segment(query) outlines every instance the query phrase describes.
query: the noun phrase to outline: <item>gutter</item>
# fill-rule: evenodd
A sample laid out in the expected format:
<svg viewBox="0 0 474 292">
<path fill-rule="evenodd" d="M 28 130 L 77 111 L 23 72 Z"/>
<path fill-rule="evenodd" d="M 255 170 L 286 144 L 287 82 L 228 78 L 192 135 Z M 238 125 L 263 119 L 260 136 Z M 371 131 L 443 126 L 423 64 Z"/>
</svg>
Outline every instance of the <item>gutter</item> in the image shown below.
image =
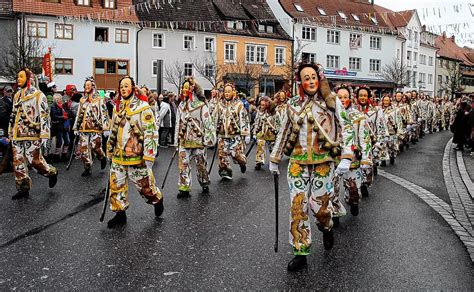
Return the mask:
<svg viewBox="0 0 474 292">
<path fill-rule="evenodd" d="M 139 25 L 140 29 L 136 32 L 136 61 L 135 59 L 136 65 L 136 84 L 138 87 L 139 81 L 139 73 L 138 69 L 139 65 L 139 43 L 138 39 L 139 35 L 139 31 L 140 33 L 144 28 L 140 22 Z"/>
</svg>

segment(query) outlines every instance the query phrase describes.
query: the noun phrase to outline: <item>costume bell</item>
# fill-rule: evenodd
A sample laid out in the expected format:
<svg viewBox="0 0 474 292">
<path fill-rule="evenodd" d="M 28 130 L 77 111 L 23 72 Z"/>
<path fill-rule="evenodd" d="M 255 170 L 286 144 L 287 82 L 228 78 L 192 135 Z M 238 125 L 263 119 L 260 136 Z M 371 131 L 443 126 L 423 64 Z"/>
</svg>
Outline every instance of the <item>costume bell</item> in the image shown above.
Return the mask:
<svg viewBox="0 0 474 292">
<path fill-rule="evenodd" d="M 352 100 L 353 92 L 350 86 L 343 84 L 335 88 L 335 91 L 341 101 L 346 113 L 345 114 L 350 121 L 353 128 L 354 137 L 352 140 L 353 143 L 351 147 L 354 153 L 351 163 L 349 171 L 342 175 L 345 202 L 350 206 L 351 214 L 357 216 L 359 212 L 359 205 L 361 200 L 362 170 L 368 169 L 372 167 L 372 142 L 368 123 L 367 123 L 365 115 L 357 109 L 356 102 Z M 340 214 L 335 214 L 336 218 L 345 215 L 345 213 L 338 213 Z M 338 197 L 340 195 L 341 187 L 335 196 Z"/>
<path fill-rule="evenodd" d="M 216 140 L 216 132 L 202 89 L 194 79 L 188 78 L 183 84 L 181 90 L 181 104 L 178 106 L 175 139 L 175 144 L 178 145 L 179 175 L 178 189 L 179 191 L 178 198 L 188 197 L 191 189 L 191 167 L 190 163 L 194 160 L 196 164 L 198 182 L 201 186 L 204 193 L 208 193 L 210 181 L 207 169 L 207 148 L 215 146 Z"/>
<path fill-rule="evenodd" d="M 291 204 L 289 241 L 292 246 L 295 257 L 288 265 L 288 271 L 296 271 L 302 269 L 306 264 L 306 257 L 310 252 L 312 237 L 309 219 L 310 210 L 315 215 L 318 227 L 323 233 L 323 241 L 326 249 L 332 248 L 334 241 L 332 227 L 334 188 L 333 181 L 335 170 L 341 174 L 348 171 L 353 154 L 351 147 L 354 135 L 352 126 L 349 119 L 343 115 L 344 110 L 340 101 L 330 91 L 328 82 L 323 73 L 324 69 L 313 63 L 302 63 L 298 66 L 296 77 L 299 84 L 300 95 L 289 99 L 286 112 L 283 117 L 283 123 L 278 135 L 271 157 L 270 170 L 275 173 L 279 173 L 278 166 L 283 154 L 290 157 L 287 175 Z M 339 156 L 343 157 L 336 170 L 335 161 Z M 337 132 L 341 133 L 342 140 L 338 140 Z M 341 128 L 336 130 L 337 121 Z"/>
<path fill-rule="evenodd" d="M 102 147 L 102 136 L 103 132 L 107 137 L 109 133 L 109 120 L 107 110 L 105 103 L 96 91 L 94 79 L 90 78 L 87 78 L 84 84 L 84 97 L 81 98 L 73 129 L 75 133 L 79 138 L 79 148 L 80 158 L 83 162 L 84 166 L 84 171 L 81 176 L 90 176 L 93 162 L 93 158 L 92 154 L 94 153 L 101 162 L 101 169 L 106 168 L 106 157 Z"/>
<path fill-rule="evenodd" d="M 223 98 L 218 102 L 213 114 L 217 130 L 218 140 L 217 144 L 219 163 L 219 175 L 225 179 L 232 179 L 232 169 L 230 163 L 230 158 L 239 164 L 241 172 L 245 174 L 247 160 L 244 152 L 246 144 L 250 144 L 250 124 L 248 115 L 243 104 L 236 96 L 235 86 L 228 82 L 224 87 Z"/>
<path fill-rule="evenodd" d="M 146 202 L 154 206 L 155 216 L 159 217 L 163 212 L 163 196 L 156 184 L 152 169 L 157 151 L 158 141 L 158 134 L 153 111 L 146 101 L 147 97 L 142 95 L 136 90 L 134 80 L 127 76 L 121 79 L 119 83 L 119 99 L 114 109 L 112 131 L 107 143 L 107 157 L 112 160 L 109 178 L 109 193 L 111 210 L 117 214 L 108 223 L 109 228 L 125 224 L 127 220 L 125 212 L 129 206 L 128 195 L 128 180 L 130 179 Z"/>
<path fill-rule="evenodd" d="M 255 137 L 257 145 L 256 156 L 255 160 L 256 164 L 255 169 L 260 170 L 262 166 L 265 162 L 266 154 L 266 148 L 268 148 L 270 153 L 272 152 L 277 132 L 278 134 L 277 126 L 275 110 L 273 108 L 271 101 L 268 97 L 262 97 L 260 100 L 260 106 L 257 112 L 253 128 L 253 137 Z"/>
<path fill-rule="evenodd" d="M 49 178 L 49 188 L 56 186 L 58 172 L 56 168 L 48 164 L 42 155 L 41 146 L 46 143 L 50 137 L 50 119 L 49 110 L 46 97 L 43 93 L 31 85 L 31 79 L 33 76 L 29 69 L 24 68 L 18 72 L 17 81 L 20 90 L 15 95 L 13 99 L 13 109 L 10 119 L 8 135 L 12 145 L 13 161 L 13 167 L 15 178 L 17 193 L 11 198 L 15 200 L 28 197 L 32 185 L 32 181 L 28 173 L 28 168 L 30 165 L 41 175 Z"/>
</svg>

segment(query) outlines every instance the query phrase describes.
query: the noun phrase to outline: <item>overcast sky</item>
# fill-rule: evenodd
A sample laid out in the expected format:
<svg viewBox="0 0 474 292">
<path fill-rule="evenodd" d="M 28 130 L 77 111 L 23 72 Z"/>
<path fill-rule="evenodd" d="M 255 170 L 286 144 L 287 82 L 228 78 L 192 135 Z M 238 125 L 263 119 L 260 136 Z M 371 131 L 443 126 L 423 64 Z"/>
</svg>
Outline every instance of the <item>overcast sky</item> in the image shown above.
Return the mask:
<svg viewBox="0 0 474 292">
<path fill-rule="evenodd" d="M 429 27 L 434 32 L 439 34 L 444 30 L 446 30 L 448 35 L 455 34 L 458 45 L 462 46 L 466 45 L 470 47 L 474 48 L 474 0 L 389 0 L 375 0 L 375 4 L 388 8 L 395 11 L 413 9 L 417 9 L 421 22 Z M 454 24 L 459 24 L 456 30 L 453 26 Z M 472 6 L 468 6 L 470 2 Z M 450 24 L 452 26 L 446 26 Z"/>
</svg>

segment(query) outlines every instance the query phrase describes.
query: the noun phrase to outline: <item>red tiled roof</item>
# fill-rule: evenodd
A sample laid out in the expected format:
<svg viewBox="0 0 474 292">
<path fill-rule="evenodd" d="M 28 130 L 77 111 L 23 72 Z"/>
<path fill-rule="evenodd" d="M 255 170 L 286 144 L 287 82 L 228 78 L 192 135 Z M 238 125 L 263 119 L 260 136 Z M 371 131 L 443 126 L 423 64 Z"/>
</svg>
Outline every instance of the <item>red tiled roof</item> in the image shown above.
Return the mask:
<svg viewBox="0 0 474 292">
<path fill-rule="evenodd" d="M 331 23 L 330 17 L 325 17 L 320 14 L 317 8 L 322 8 L 327 16 L 336 16 L 336 22 L 342 25 L 359 26 L 366 26 L 388 28 L 389 26 L 382 17 L 377 14 L 375 7 L 368 2 L 355 0 L 278 0 L 283 9 L 294 18 L 301 18 L 310 17 L 308 18 L 318 17 L 317 21 L 324 23 Z M 376 25 L 369 19 L 369 15 L 373 16 L 377 19 L 378 25 Z M 343 12 L 347 17 L 345 21 L 339 16 L 338 12 Z M 295 3 L 305 10 L 302 12 L 297 10 Z M 356 21 L 351 14 L 355 14 L 359 17 L 360 21 Z"/>
<path fill-rule="evenodd" d="M 132 6 L 132 0 L 117 0 L 117 9 L 104 9 L 102 6 L 102 0 L 90 0 L 93 6 L 82 6 L 76 5 L 74 0 L 61 0 L 60 3 L 54 3 L 44 2 L 40 0 L 13 0 L 13 11 L 16 12 L 26 13 L 38 15 L 61 16 L 81 16 L 85 17 L 89 14 L 92 14 L 91 18 L 95 19 L 99 18 L 97 14 L 101 14 L 99 19 L 105 19 L 113 21 L 135 22 L 139 20 L 134 12 L 130 13 L 128 9 L 123 9 Z"/>
<path fill-rule="evenodd" d="M 384 7 L 378 5 L 374 5 L 376 11 L 383 14 L 382 16 L 391 27 L 396 28 L 403 27 L 407 26 L 409 22 L 413 16 L 415 12 L 415 10 L 410 10 L 395 12 L 391 10 Z"/>
<path fill-rule="evenodd" d="M 461 48 L 456 44 L 454 39 L 443 34 L 439 36 L 435 39 L 436 45 L 439 48 L 438 53 L 439 56 L 460 61 L 469 66 L 474 66 L 474 50 L 467 48 Z"/>
</svg>

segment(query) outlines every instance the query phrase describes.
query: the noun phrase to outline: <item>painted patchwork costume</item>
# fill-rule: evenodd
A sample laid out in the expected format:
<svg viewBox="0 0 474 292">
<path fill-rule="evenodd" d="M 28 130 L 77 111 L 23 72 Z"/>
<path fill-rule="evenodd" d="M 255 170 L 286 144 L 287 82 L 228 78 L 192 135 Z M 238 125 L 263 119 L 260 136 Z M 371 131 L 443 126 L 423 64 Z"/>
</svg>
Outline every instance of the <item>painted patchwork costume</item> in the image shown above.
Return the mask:
<svg viewBox="0 0 474 292">
<path fill-rule="evenodd" d="M 9 130 L 9 137 L 12 143 L 13 161 L 13 168 L 15 177 L 16 187 L 18 191 L 27 193 L 31 188 L 32 181 L 28 173 L 28 166 L 30 165 L 41 175 L 50 178 L 58 175 L 56 168 L 48 164 L 43 157 L 41 150 L 42 140 L 50 138 L 50 119 L 49 110 L 46 97 L 42 92 L 33 87 L 19 89 L 21 90 L 15 94 L 13 101 L 13 109 L 10 121 Z"/>
<path fill-rule="evenodd" d="M 334 192 L 333 182 L 336 158 L 340 156 L 342 147 L 342 158 L 352 159 L 351 145 L 353 145 L 354 134 L 352 126 L 339 100 L 335 101 L 335 111 L 329 109 L 323 99 L 317 94 L 311 98 L 307 96 L 303 97 L 297 96 L 289 100 L 286 112 L 283 116 L 283 123 L 276 140 L 274 149 L 271 155 L 271 162 L 278 164 L 282 157 L 283 153 L 290 157 L 287 176 L 291 202 L 290 223 L 290 234 L 289 238 L 295 255 L 306 255 L 310 254 L 311 238 L 311 230 L 309 218 L 309 211 L 311 210 L 321 229 L 331 230 L 333 224 L 332 217 L 335 211 L 333 206 Z M 335 139 L 340 135 L 336 132 L 341 130 L 342 142 Z"/>
<path fill-rule="evenodd" d="M 409 142 L 409 137 L 411 128 L 411 124 L 413 123 L 412 119 L 412 115 L 410 113 L 409 105 L 405 103 L 401 102 L 397 103 L 399 102 L 394 101 L 392 105 L 394 107 L 398 110 L 399 115 L 401 122 L 401 128 L 398 129 L 398 135 L 399 149 L 401 145 L 406 144 Z"/>
<path fill-rule="evenodd" d="M 177 122 L 175 138 L 175 144 L 179 145 L 179 178 L 178 187 L 179 191 L 189 192 L 191 188 L 191 168 L 190 164 L 192 160 L 195 160 L 196 165 L 198 182 L 203 188 L 208 186 L 210 182 L 207 170 L 207 164 L 206 155 L 207 147 L 214 147 L 216 140 L 216 131 L 207 104 L 196 97 L 193 99 L 187 99 L 181 102 L 178 108 L 177 115 Z"/>
<path fill-rule="evenodd" d="M 361 188 L 363 176 L 362 168 L 368 169 L 372 167 L 372 143 L 370 130 L 365 115 L 358 110 L 355 106 L 351 105 L 345 110 L 353 128 L 352 132 L 354 136 L 349 138 L 352 143 L 351 148 L 354 153 L 351 163 L 349 171 L 342 175 L 343 187 L 345 191 L 344 196 L 346 203 L 350 206 L 359 205 L 361 198 Z M 333 214 L 336 218 L 345 215 L 344 208 L 338 213 Z M 342 189 L 339 186 L 339 193 Z M 335 195 L 338 197 L 340 193 Z"/>
<path fill-rule="evenodd" d="M 386 144 L 389 157 L 393 159 L 398 155 L 399 149 L 399 136 L 401 136 L 403 132 L 403 127 L 402 118 L 399 109 L 391 105 L 383 108 L 383 110 L 385 117 L 387 125 L 387 130 L 389 135 Z"/>
<path fill-rule="evenodd" d="M 95 92 L 81 99 L 73 128 L 73 130 L 79 132 L 79 149 L 80 157 L 84 164 L 84 168 L 87 170 L 91 170 L 93 162 L 92 153 L 93 151 L 100 161 L 105 158 L 105 154 L 102 148 L 102 132 L 109 130 L 109 120 L 105 103 L 99 95 Z"/>
<path fill-rule="evenodd" d="M 129 204 L 128 197 L 128 180 L 130 179 L 137 189 L 141 196 L 145 199 L 148 204 L 158 204 L 162 198 L 162 194 L 156 185 L 155 179 L 151 168 L 147 168 L 145 161 L 154 161 L 157 152 L 158 140 L 158 133 L 153 112 L 148 103 L 133 95 L 127 99 L 123 98 L 120 103 L 119 109 L 114 108 L 112 132 L 107 144 L 107 157 L 112 160 L 110 171 L 110 191 L 109 193 L 111 206 L 111 210 L 115 212 L 124 211 L 128 208 Z"/>
<path fill-rule="evenodd" d="M 257 143 L 256 158 L 256 164 L 264 164 L 266 155 L 266 147 L 268 147 L 270 153 L 272 152 L 278 131 L 276 114 L 272 114 L 267 111 L 260 111 L 260 109 L 257 113 L 253 129 L 253 135 L 256 139 Z"/>
<path fill-rule="evenodd" d="M 248 115 L 242 102 L 238 99 L 235 98 L 228 101 L 223 98 L 217 105 L 214 112 L 218 138 L 217 143 L 219 163 L 219 175 L 222 177 L 232 177 L 232 169 L 230 163 L 231 158 L 242 167 L 245 167 L 247 160 L 244 152 L 245 148 L 244 138 L 250 136 L 250 124 Z"/>
</svg>

